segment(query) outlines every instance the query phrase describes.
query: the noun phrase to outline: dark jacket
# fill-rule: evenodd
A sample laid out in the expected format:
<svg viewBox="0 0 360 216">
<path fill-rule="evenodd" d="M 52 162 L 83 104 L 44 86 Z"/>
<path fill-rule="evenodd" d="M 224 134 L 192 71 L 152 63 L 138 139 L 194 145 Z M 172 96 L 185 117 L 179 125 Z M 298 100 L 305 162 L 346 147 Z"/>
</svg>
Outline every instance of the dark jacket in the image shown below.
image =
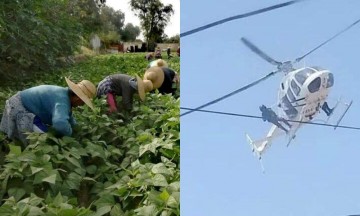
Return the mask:
<svg viewBox="0 0 360 216">
<path fill-rule="evenodd" d="M 175 72 L 171 69 L 170 68 L 162 67 L 162 69 L 164 73 L 164 81 L 160 87 L 158 89 L 161 94 L 170 94 L 168 93 L 174 94 L 176 92 L 176 88 L 172 88 L 173 84 L 173 80 L 175 76 Z"/>
</svg>

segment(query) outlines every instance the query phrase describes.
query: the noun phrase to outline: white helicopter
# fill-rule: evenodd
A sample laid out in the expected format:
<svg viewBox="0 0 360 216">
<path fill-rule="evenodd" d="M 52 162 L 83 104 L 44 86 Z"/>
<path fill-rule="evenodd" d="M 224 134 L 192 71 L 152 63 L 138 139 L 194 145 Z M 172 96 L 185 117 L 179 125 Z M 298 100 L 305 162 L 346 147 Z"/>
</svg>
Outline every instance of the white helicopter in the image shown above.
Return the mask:
<svg viewBox="0 0 360 216">
<path fill-rule="evenodd" d="M 253 141 L 248 134 L 246 134 L 247 140 L 250 144 L 253 151 L 257 155 L 260 161 L 263 153 L 270 147 L 271 143 L 275 138 L 283 135 L 287 135 L 288 141 L 287 147 L 295 137 L 296 132 L 304 123 L 311 122 L 320 112 L 321 108 L 327 116 L 327 122 L 340 102 L 345 105 L 345 110 L 338 120 L 334 128 L 338 126 L 353 102 L 347 103 L 343 103 L 340 98 L 331 110 L 326 102 L 331 88 L 334 84 L 334 76 L 330 71 L 316 66 L 310 67 L 305 67 L 298 69 L 294 69 L 293 64 L 298 62 L 311 53 L 340 34 L 333 37 L 301 57 L 293 61 L 280 62 L 273 59 L 263 52 L 247 39 L 242 38 L 242 42 L 253 51 L 270 63 L 277 66 L 277 70 L 257 81 L 254 84 L 267 78 L 279 72 L 283 72 L 285 75 L 282 79 L 278 92 L 277 113 L 264 106 L 260 107 L 263 113 L 263 120 L 267 118 L 265 112 L 271 111 L 273 120 L 267 120 L 273 123 L 265 138 Z M 287 125 L 288 129 L 283 126 Z M 286 124 L 281 124 L 282 122 Z"/>
</svg>

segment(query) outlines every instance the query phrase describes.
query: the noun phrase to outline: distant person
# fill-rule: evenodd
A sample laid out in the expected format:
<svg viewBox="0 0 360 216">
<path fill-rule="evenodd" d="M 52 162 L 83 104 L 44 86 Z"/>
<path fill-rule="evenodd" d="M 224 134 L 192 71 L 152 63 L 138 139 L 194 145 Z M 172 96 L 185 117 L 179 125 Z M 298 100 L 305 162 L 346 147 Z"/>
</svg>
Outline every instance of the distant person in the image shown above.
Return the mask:
<svg viewBox="0 0 360 216">
<path fill-rule="evenodd" d="M 325 112 L 327 116 L 330 116 L 332 114 L 333 110 L 334 109 L 329 108 L 328 104 L 329 103 L 325 102 L 322 107 L 321 107 L 324 112 Z"/>
<path fill-rule="evenodd" d="M 171 53 L 171 49 L 169 45 L 167 48 L 167 56 L 169 60 L 172 56 Z"/>
<path fill-rule="evenodd" d="M 76 84 L 65 77 L 68 87 L 63 87 L 52 85 L 42 85 L 34 87 L 18 92 L 13 96 L 7 100 L 0 125 L 0 131 L 5 132 L 10 139 L 18 139 L 25 144 L 27 143 L 25 132 L 35 132 L 46 133 L 51 127 L 57 135 L 64 136 L 72 136 L 72 126 L 74 126 L 76 122 L 72 115 L 72 108 L 86 104 L 92 109 L 94 109 L 91 99 L 95 96 L 96 88 L 94 84 L 88 80 L 84 80 Z"/>
<path fill-rule="evenodd" d="M 155 58 L 157 59 L 161 59 L 162 58 L 161 51 L 160 47 L 157 47 L 155 51 Z"/>
<path fill-rule="evenodd" d="M 133 95 L 137 93 L 143 102 L 145 98 L 145 93 L 150 91 L 154 88 L 151 82 L 147 80 L 142 80 L 139 76 L 133 77 L 126 74 L 116 74 L 110 75 L 106 77 L 98 84 L 97 89 L 97 97 L 106 96 L 107 101 L 109 108 L 110 113 L 119 111 L 116 101 L 116 96 L 122 96 L 122 107 L 120 107 L 120 110 L 128 111 L 132 109 L 133 101 Z"/>
<path fill-rule="evenodd" d="M 289 128 L 291 128 L 291 124 L 289 124 L 289 122 L 283 118 L 277 116 L 277 114 L 270 108 L 268 108 L 264 105 L 263 105 L 258 108 L 260 109 L 262 113 L 262 117 L 263 121 L 267 121 L 275 125 L 286 132 L 287 134 L 288 132 L 288 130 L 280 124 L 280 121 L 284 122 Z"/>
<path fill-rule="evenodd" d="M 145 55 L 145 59 L 148 61 L 152 61 L 154 58 L 154 54 L 152 53 L 148 53 Z"/>
<path fill-rule="evenodd" d="M 149 80 L 151 81 L 153 85 L 153 90 L 158 89 L 159 93 L 164 94 L 170 94 L 174 95 L 176 91 L 180 84 L 180 79 L 178 74 L 173 70 L 169 68 L 165 67 L 162 67 L 154 66 L 147 69 L 144 75 L 144 82 L 145 80 Z"/>
</svg>

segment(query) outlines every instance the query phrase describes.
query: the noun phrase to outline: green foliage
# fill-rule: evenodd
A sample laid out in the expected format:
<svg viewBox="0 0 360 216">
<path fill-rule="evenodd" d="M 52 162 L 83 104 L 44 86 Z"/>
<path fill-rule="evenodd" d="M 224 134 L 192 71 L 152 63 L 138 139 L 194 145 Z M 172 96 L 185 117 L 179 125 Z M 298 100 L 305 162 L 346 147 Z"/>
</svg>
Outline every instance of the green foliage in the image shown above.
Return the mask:
<svg viewBox="0 0 360 216">
<path fill-rule="evenodd" d="M 5 0 L 0 2 L 0 18 L 1 22 L 0 35 L 0 75 L 5 78 L 12 75 L 16 76 L 23 75 L 32 70 L 44 70 L 54 66 L 58 57 L 70 55 L 75 51 L 80 40 L 81 25 L 77 23 L 75 18 L 67 13 L 68 1 L 45 0 L 43 1 L 17 1 Z"/>
<path fill-rule="evenodd" d="M 24 148 L 13 142 L 6 142 L 5 161 L 0 164 L 0 215 L 134 215 L 180 215 L 180 130 L 179 107 L 180 100 L 168 95 L 155 94 L 147 94 L 145 102 L 135 102 L 133 110 L 126 114 L 122 113 L 107 115 L 107 106 L 104 98 L 94 100 L 96 111 L 92 111 L 87 107 L 80 107 L 74 110 L 74 115 L 78 123 L 72 137 L 57 138 L 50 133 L 42 134 L 32 133 L 28 136 L 30 143 Z M 107 75 L 121 71 L 128 74 L 142 76 L 148 62 L 143 58 L 144 54 L 126 54 L 124 55 L 115 55 L 97 56 L 70 68 L 50 73 L 41 80 L 34 81 L 23 85 L 36 85 L 41 83 L 65 85 L 63 76 L 70 76 L 75 80 L 88 79 L 97 83 Z M 179 58 L 172 58 L 169 63 L 173 69 L 180 71 Z M 0 93 L 4 97 L 16 92 L 16 89 L 9 88 L 7 93 Z M 5 139 L 0 133 L 0 142 Z"/>
<path fill-rule="evenodd" d="M 165 35 L 167 37 L 163 38 L 163 43 L 180 43 L 180 35 L 178 34 L 169 38 Z"/>
<path fill-rule="evenodd" d="M 126 42 L 131 41 L 135 41 L 136 39 L 140 34 L 140 28 L 138 26 L 134 26 L 132 23 L 128 23 L 124 28 L 121 33 L 121 40 Z"/>
</svg>

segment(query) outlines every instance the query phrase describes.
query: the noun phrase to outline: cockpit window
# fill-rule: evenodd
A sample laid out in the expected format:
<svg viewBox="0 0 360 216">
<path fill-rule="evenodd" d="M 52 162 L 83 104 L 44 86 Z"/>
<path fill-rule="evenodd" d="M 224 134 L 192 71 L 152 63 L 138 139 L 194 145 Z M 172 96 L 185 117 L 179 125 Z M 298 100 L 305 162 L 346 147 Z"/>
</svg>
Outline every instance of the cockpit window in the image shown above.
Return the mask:
<svg viewBox="0 0 360 216">
<path fill-rule="evenodd" d="M 329 73 L 328 80 L 327 79 L 327 84 L 326 88 L 332 87 L 334 83 L 334 78 L 332 73 Z"/>
<path fill-rule="evenodd" d="M 291 90 L 292 89 L 288 88 L 287 94 L 289 98 L 290 102 L 294 102 L 296 99 L 294 96 L 294 95 Z"/>
<path fill-rule="evenodd" d="M 321 79 L 322 78 L 318 77 L 315 79 L 309 84 L 308 89 L 310 93 L 312 93 L 316 92 L 320 89 L 321 83 Z"/>
<path fill-rule="evenodd" d="M 295 118 L 297 116 L 298 112 L 292 105 L 286 95 L 284 97 L 283 96 L 281 102 L 283 103 L 281 104 L 283 109 L 287 116 L 291 119 Z"/>
<path fill-rule="evenodd" d="M 314 70 L 320 71 L 325 70 L 325 69 L 318 66 L 311 66 L 311 68 L 316 69 Z"/>
<path fill-rule="evenodd" d="M 291 82 L 291 87 L 293 91 L 295 94 L 296 95 L 298 96 L 300 92 L 300 88 L 297 83 L 293 80 Z"/>
<path fill-rule="evenodd" d="M 302 86 L 303 84 L 308 77 L 312 74 L 316 72 L 315 71 L 309 68 L 306 68 L 300 71 L 295 74 L 295 78 Z"/>
</svg>

